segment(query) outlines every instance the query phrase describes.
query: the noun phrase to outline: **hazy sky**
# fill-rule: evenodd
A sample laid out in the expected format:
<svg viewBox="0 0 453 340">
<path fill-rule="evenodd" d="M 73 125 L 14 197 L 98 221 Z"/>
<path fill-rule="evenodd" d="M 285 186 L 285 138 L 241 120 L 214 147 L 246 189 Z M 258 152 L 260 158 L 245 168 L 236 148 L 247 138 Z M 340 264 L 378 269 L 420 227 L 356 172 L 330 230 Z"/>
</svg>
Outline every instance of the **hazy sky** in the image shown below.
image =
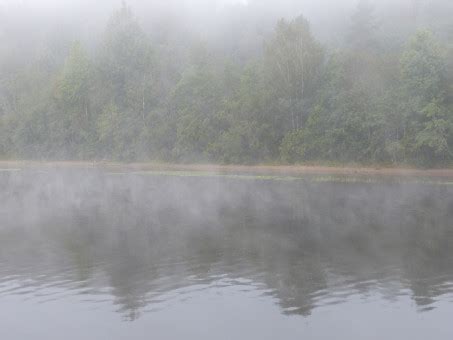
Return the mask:
<svg viewBox="0 0 453 340">
<path fill-rule="evenodd" d="M 323 41 L 335 42 L 343 35 L 355 7 L 359 0 L 126 0 L 138 18 L 142 26 L 150 33 L 178 25 L 184 31 L 189 31 L 203 39 L 209 35 L 214 40 L 219 32 L 225 36 L 225 31 L 241 30 L 246 24 L 251 30 L 253 25 L 265 25 L 268 29 L 281 17 L 292 18 L 303 15 L 309 20 L 316 35 Z M 122 0 L 0 0 L 0 4 L 7 4 L 6 8 L 11 8 L 14 14 L 9 17 L 9 23 L 19 27 L 22 31 L 28 28 L 34 30 L 38 27 L 55 31 L 55 27 L 72 27 L 79 38 L 96 36 L 104 28 L 108 18 L 114 10 L 120 7 Z M 389 7 L 394 8 L 391 12 L 398 17 L 411 6 L 412 0 L 370 0 L 375 6 L 378 13 Z M 390 18 L 388 11 L 383 17 Z M 433 0 L 419 0 L 424 3 Z M 256 30 L 262 30 L 262 27 L 255 27 Z M 393 17 L 392 22 L 399 22 Z"/>
</svg>

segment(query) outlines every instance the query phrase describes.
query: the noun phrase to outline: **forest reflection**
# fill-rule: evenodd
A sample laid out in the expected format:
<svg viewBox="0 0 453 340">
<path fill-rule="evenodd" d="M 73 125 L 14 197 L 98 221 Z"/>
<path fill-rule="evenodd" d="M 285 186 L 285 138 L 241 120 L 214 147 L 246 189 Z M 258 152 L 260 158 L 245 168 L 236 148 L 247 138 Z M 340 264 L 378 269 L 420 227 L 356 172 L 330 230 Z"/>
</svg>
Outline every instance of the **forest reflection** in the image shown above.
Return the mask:
<svg viewBox="0 0 453 340">
<path fill-rule="evenodd" d="M 448 186 L 408 183 L 318 183 L 307 181 L 274 181 L 215 178 L 186 178 L 139 175 L 116 175 L 85 171 L 39 173 L 31 172 L 0 174 L 0 295 L 25 294 L 43 302 L 71 294 L 83 296 L 90 303 L 113 299 L 118 311 L 127 320 L 134 320 L 144 313 L 163 306 L 177 294 L 189 298 L 195 292 L 214 285 L 254 287 L 264 295 L 271 295 L 280 306 L 282 313 L 308 316 L 318 307 L 330 304 L 340 304 L 355 296 L 376 296 L 393 301 L 402 296 L 410 296 L 421 313 L 435 309 L 438 300 L 453 293 L 453 187 Z"/>
</svg>

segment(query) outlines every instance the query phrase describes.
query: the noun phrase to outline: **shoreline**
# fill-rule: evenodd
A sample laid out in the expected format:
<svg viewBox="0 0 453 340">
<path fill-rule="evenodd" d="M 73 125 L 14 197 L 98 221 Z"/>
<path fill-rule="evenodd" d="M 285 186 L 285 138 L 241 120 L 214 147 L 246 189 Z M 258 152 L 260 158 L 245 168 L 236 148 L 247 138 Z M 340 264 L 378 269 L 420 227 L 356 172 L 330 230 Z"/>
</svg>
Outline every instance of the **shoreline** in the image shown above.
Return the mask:
<svg viewBox="0 0 453 340">
<path fill-rule="evenodd" d="M 205 164 L 182 164 L 160 163 L 129 163 L 107 162 L 67 161 L 0 161 L 0 170 L 6 170 L 47 169 L 95 169 L 103 171 L 116 172 L 179 172 L 241 175 L 297 176 L 311 176 L 316 175 L 320 176 L 371 177 L 403 177 L 428 178 L 448 180 L 453 180 L 453 168 L 433 169 L 429 169 L 376 167 L 332 166 L 292 165 L 227 165 Z"/>
</svg>

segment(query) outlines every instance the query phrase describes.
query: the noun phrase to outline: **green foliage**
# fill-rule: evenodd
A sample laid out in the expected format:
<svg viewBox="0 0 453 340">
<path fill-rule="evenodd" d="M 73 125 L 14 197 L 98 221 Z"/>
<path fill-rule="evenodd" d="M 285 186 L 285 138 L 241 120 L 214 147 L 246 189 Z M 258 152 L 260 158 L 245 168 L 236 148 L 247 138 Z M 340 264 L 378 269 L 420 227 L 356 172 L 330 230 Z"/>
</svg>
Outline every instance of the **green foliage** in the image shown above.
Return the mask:
<svg viewBox="0 0 453 340">
<path fill-rule="evenodd" d="M 6 127 L 6 123 L 3 117 L 0 117 L 0 159 L 6 158 L 8 150 L 7 134 Z"/>
<path fill-rule="evenodd" d="M 136 114 L 144 114 L 148 103 L 146 97 L 151 89 L 153 77 L 153 61 L 151 47 L 145 34 L 134 17 L 130 9 L 123 3 L 122 9 L 115 13 L 110 20 L 104 35 L 102 44 L 99 52 L 98 69 L 98 86 L 102 87 L 103 96 L 106 103 L 110 103 L 113 100 L 118 107 L 122 109 L 132 108 Z"/>
<path fill-rule="evenodd" d="M 270 93 L 273 99 L 279 104 L 282 115 L 286 120 L 291 129 L 296 130 L 302 127 L 308 116 L 308 112 L 314 96 L 319 85 L 319 79 L 324 59 L 324 51 L 312 35 L 308 21 L 304 17 L 299 17 L 290 22 L 282 20 L 278 23 L 274 38 L 267 44 L 265 56 L 265 67 L 264 71 L 267 76 L 267 85 L 270 89 Z"/>
<path fill-rule="evenodd" d="M 298 161 L 306 160 L 306 150 L 307 140 L 305 130 L 296 130 L 287 134 L 284 138 L 281 145 L 280 149 L 281 157 L 284 162 L 290 163 L 294 163 Z"/>
<path fill-rule="evenodd" d="M 445 92 L 446 88 L 445 71 L 446 63 L 439 44 L 431 33 L 427 31 L 421 31 L 410 41 L 401 59 L 403 100 L 408 129 L 407 135 L 405 137 L 408 150 L 415 162 L 426 165 L 438 163 L 446 163 L 453 157 L 449 144 L 449 139 L 452 132 L 450 122 L 448 118 L 448 110 L 445 104 Z"/>
<path fill-rule="evenodd" d="M 452 124 L 446 119 L 447 115 L 445 109 L 436 102 L 431 102 L 423 111 L 424 121 L 421 125 L 421 129 L 416 134 L 414 148 L 416 153 L 420 155 L 419 160 L 426 165 L 438 162 L 445 163 L 452 155 L 448 139 L 452 132 Z"/>
<path fill-rule="evenodd" d="M 62 148 L 60 157 L 75 159 L 88 159 L 94 157 L 95 129 L 93 128 L 94 118 L 91 112 L 91 101 L 90 94 L 93 88 L 91 64 L 87 55 L 80 43 L 76 42 L 72 47 L 56 85 L 55 92 L 55 96 L 53 108 L 50 112 L 50 118 L 52 145 L 60 145 Z"/>
<path fill-rule="evenodd" d="M 91 72 L 91 67 L 89 59 L 80 43 L 76 42 L 73 46 L 67 59 L 59 82 L 57 85 L 57 92 L 56 96 L 63 106 L 71 106 L 83 112 L 87 107 L 89 99 L 89 93 L 92 88 L 90 76 Z"/>
<path fill-rule="evenodd" d="M 172 100 L 175 106 L 177 118 L 176 129 L 177 133 L 175 146 L 173 152 L 175 158 L 182 160 L 203 160 L 206 155 L 204 154 L 208 146 L 216 137 L 221 132 L 222 124 L 219 114 L 222 102 L 222 97 L 220 81 L 218 75 L 206 65 L 202 65 L 191 68 L 182 77 L 181 81 L 177 85 Z"/>
<path fill-rule="evenodd" d="M 419 31 L 416 35 L 409 43 L 401 59 L 401 64 L 402 76 L 401 78 L 406 95 L 412 98 L 415 105 L 414 109 L 420 109 L 420 105 L 422 106 L 436 98 L 443 98 L 445 87 L 444 81 L 445 69 L 445 62 L 440 48 L 438 43 L 434 38 L 432 33 L 428 31 Z"/>
<path fill-rule="evenodd" d="M 223 133 L 217 141 L 210 145 L 208 151 L 213 157 L 216 160 L 226 163 L 245 164 L 271 160 L 273 153 L 272 147 L 268 142 L 274 139 L 272 127 L 265 124 L 261 124 L 255 121 L 242 121 L 236 123 L 227 131 Z"/>
<path fill-rule="evenodd" d="M 262 43 L 256 36 L 244 37 L 253 47 L 245 47 L 236 42 L 234 53 L 207 42 L 175 36 L 169 31 L 146 34 L 126 4 L 112 15 L 98 45 L 93 47 L 58 39 L 38 47 L 33 55 L 23 57 L 23 64 L 4 48 L 0 52 L 0 157 L 59 159 L 106 159 L 130 161 L 146 161 L 250 163 L 283 161 L 287 163 L 312 162 L 408 163 L 429 166 L 452 163 L 453 159 L 453 47 L 448 42 L 445 22 L 443 34 L 436 35 L 428 31 L 417 32 L 405 45 L 386 44 L 379 33 L 375 11 L 368 1 L 361 1 L 352 17 L 350 33 L 336 51 L 317 42 L 306 19 L 280 20 L 272 33 L 263 33 L 264 47 L 260 53 L 249 53 Z"/>
</svg>

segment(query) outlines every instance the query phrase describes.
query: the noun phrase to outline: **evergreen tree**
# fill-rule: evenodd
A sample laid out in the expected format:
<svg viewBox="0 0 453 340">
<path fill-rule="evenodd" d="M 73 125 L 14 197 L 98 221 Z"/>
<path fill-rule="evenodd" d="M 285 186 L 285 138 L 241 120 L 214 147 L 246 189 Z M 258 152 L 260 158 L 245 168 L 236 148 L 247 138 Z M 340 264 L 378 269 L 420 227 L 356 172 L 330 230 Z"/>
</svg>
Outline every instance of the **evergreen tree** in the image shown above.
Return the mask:
<svg viewBox="0 0 453 340">
<path fill-rule="evenodd" d="M 130 8 L 123 2 L 122 8 L 113 15 L 110 19 L 105 33 L 97 62 L 98 70 L 97 88 L 100 94 L 99 99 L 100 110 L 101 114 L 98 119 L 98 126 L 101 130 L 101 154 L 108 156 L 112 151 L 115 158 L 128 159 L 134 159 L 137 155 L 140 136 L 146 131 L 147 116 L 152 109 L 153 99 L 152 93 L 153 89 L 153 64 L 151 47 L 147 38 L 134 16 Z"/>
<path fill-rule="evenodd" d="M 408 131 L 406 137 L 406 143 L 417 161 L 425 163 L 439 161 L 445 161 L 452 156 L 448 140 L 451 133 L 451 125 L 448 116 L 448 111 L 445 105 L 445 60 L 440 46 L 430 31 L 420 31 L 410 41 L 401 59 L 402 84 Z"/>
<path fill-rule="evenodd" d="M 81 44 L 77 41 L 72 47 L 56 85 L 55 94 L 56 107 L 51 118 L 52 143 L 65 149 L 66 153 L 65 157 L 76 158 L 88 158 L 93 156 L 95 133 L 93 129 L 93 116 L 91 112 L 91 100 L 90 95 L 93 88 L 91 63 Z"/>
<path fill-rule="evenodd" d="M 351 26 L 347 41 L 351 49 L 360 52 L 374 50 L 378 47 L 378 41 L 377 32 L 379 26 L 375 17 L 375 11 L 374 7 L 369 0 L 359 0 L 358 4 L 354 13 L 351 18 Z"/>
<path fill-rule="evenodd" d="M 302 127 L 308 116 L 308 110 L 314 97 L 319 84 L 320 71 L 324 61 L 324 52 L 322 48 L 312 35 L 308 21 L 304 17 L 300 17 L 290 22 L 282 19 L 278 24 L 274 37 L 267 43 L 265 56 L 266 58 L 265 71 L 267 75 L 268 86 L 272 89 L 274 99 L 280 104 L 280 109 L 290 114 L 285 119 L 289 122 L 289 126 L 292 130 L 296 130 Z"/>
</svg>

